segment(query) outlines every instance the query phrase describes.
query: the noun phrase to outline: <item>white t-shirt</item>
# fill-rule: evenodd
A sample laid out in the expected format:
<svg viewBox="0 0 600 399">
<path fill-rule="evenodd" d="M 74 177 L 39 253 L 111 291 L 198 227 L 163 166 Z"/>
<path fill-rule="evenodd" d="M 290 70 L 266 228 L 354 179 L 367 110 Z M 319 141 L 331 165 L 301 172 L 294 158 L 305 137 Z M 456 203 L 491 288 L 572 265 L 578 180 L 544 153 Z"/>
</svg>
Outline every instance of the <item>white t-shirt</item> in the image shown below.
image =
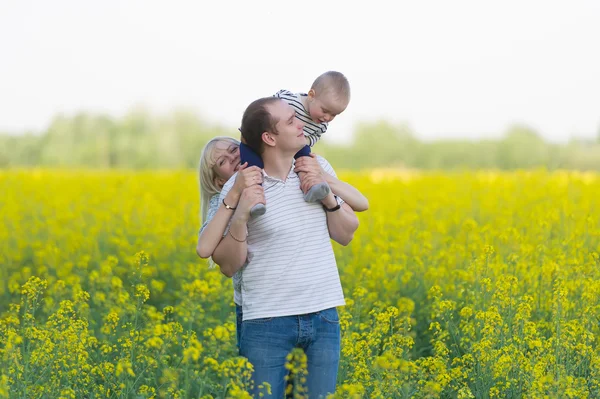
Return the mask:
<svg viewBox="0 0 600 399">
<path fill-rule="evenodd" d="M 327 223 L 327 217 L 321 203 L 309 203 L 305 201 L 300 186 L 300 180 L 292 165 L 286 181 L 270 177 L 263 170 L 265 195 L 267 211 L 264 215 L 251 219 L 248 223 L 248 256 L 246 264 L 238 271 L 243 320 L 304 314 L 338 306 L 344 306 L 345 302 Z M 221 192 L 219 202 L 225 197 L 235 182 L 236 173 L 224 186 Z M 317 156 L 318 161 L 326 172 L 336 176 L 332 167 L 324 158 Z"/>
</svg>

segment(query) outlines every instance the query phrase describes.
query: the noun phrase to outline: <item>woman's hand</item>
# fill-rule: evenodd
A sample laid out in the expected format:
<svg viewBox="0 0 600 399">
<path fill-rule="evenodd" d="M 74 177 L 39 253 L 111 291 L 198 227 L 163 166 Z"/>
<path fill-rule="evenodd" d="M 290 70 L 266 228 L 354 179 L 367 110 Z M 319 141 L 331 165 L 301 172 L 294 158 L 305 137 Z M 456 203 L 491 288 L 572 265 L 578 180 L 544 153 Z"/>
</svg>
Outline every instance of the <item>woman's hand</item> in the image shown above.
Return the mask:
<svg viewBox="0 0 600 399">
<path fill-rule="evenodd" d="M 243 190 L 254 185 L 262 184 L 263 178 L 262 169 L 256 166 L 247 167 L 248 163 L 240 164 L 234 184 L 227 196 L 227 200 L 234 206 L 238 202 Z"/>
</svg>

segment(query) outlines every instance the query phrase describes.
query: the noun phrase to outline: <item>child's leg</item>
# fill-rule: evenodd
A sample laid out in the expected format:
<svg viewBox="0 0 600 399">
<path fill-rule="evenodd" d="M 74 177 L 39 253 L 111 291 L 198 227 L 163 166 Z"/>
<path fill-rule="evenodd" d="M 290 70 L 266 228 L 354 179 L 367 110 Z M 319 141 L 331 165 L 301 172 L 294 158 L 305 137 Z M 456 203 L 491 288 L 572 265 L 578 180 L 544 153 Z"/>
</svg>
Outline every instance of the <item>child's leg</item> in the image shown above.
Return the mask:
<svg viewBox="0 0 600 399">
<path fill-rule="evenodd" d="M 260 155 L 253 151 L 250 147 L 243 143 L 240 143 L 240 156 L 242 164 L 248 161 L 248 167 L 253 166 L 257 166 L 262 169 L 264 169 L 264 164 Z"/>
<path fill-rule="evenodd" d="M 313 186 L 304 194 L 304 198 L 306 202 L 316 202 L 320 201 L 326 197 L 330 192 L 330 188 L 326 182 L 322 182 Z M 309 156 L 311 152 L 310 146 L 306 145 L 306 146 L 296 153 L 294 157 L 297 159 L 303 156 Z"/>
<path fill-rule="evenodd" d="M 294 158 L 297 159 L 302 156 L 309 156 L 311 153 L 311 149 L 309 145 L 307 145 L 304 147 L 299 151 L 295 154 Z"/>
<path fill-rule="evenodd" d="M 253 166 L 257 166 L 262 169 L 264 169 L 264 164 L 260 155 L 255 152 L 248 146 L 242 142 L 240 145 L 240 160 L 242 164 L 248 162 L 248 167 Z M 266 212 L 266 205 L 261 203 L 255 205 L 251 208 L 250 213 L 251 217 L 254 217 L 262 215 Z"/>
</svg>

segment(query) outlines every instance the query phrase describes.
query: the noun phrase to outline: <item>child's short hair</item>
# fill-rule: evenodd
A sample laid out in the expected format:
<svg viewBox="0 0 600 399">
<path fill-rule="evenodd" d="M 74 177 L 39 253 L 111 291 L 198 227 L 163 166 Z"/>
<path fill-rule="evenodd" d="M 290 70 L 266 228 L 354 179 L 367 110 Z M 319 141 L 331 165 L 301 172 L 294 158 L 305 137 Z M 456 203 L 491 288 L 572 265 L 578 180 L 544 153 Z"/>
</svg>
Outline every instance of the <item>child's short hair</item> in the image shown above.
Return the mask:
<svg viewBox="0 0 600 399">
<path fill-rule="evenodd" d="M 331 94 L 342 100 L 350 100 L 350 86 L 348 80 L 342 73 L 335 71 L 327 71 L 316 78 L 311 87 L 319 95 L 326 92 Z"/>
</svg>

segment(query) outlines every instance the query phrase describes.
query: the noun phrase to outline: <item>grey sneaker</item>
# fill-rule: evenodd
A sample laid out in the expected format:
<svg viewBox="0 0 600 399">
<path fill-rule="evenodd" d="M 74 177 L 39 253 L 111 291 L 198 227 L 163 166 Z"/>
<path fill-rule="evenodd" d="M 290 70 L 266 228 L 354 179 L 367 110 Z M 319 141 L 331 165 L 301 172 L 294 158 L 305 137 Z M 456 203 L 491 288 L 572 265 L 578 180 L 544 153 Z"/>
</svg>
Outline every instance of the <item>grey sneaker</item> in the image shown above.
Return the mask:
<svg viewBox="0 0 600 399">
<path fill-rule="evenodd" d="M 263 215 L 266 213 L 266 209 L 267 210 L 265 205 L 261 203 L 255 205 L 251 208 L 250 213 L 251 218 Z"/>
<path fill-rule="evenodd" d="M 323 200 L 331 191 L 329 186 L 326 182 L 322 182 L 311 187 L 308 192 L 304 194 L 304 198 L 306 202 L 317 202 Z"/>
</svg>

